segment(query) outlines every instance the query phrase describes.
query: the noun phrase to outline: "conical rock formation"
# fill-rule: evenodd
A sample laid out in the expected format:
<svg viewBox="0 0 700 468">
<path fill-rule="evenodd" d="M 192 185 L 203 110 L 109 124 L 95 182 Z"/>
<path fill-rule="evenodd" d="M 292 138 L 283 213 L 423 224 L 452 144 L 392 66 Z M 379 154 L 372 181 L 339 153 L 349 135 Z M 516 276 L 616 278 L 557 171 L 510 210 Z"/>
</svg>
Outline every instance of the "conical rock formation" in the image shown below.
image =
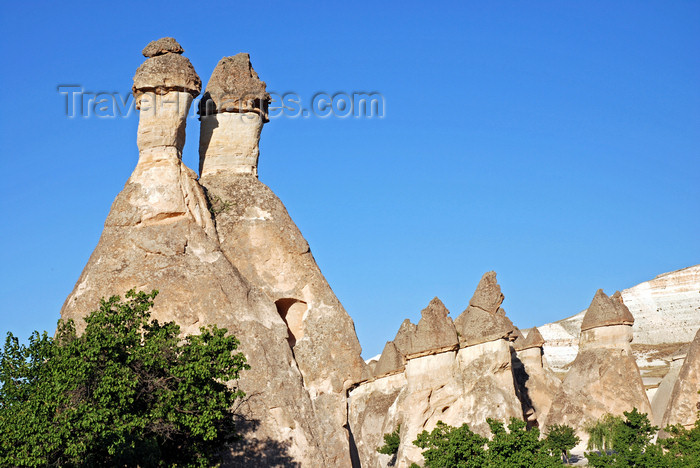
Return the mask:
<svg viewBox="0 0 700 468">
<path fill-rule="evenodd" d="M 329 454 L 347 453 L 347 458 L 335 460 L 335 464 L 346 465 L 350 463 L 349 454 L 350 435 L 347 429 L 346 391 L 353 384 L 369 376 L 369 370 L 361 357 L 361 350 L 352 321 L 323 276 L 311 253 L 309 246 L 282 203 L 271 190 L 257 179 L 258 143 L 269 95 L 250 64 L 247 54 L 221 59 L 214 71 L 205 98 L 214 100 L 214 106 L 202 103 L 208 114 L 201 115 L 200 152 L 201 182 L 212 202 L 221 249 L 228 260 L 235 265 L 248 281 L 262 290 L 269 301 L 275 304 L 278 316 L 286 325 L 286 342 L 303 377 L 304 386 L 309 392 L 317 417 L 316 432 Z M 217 141 L 233 142 L 226 146 L 217 145 Z M 217 96 L 225 96 L 226 100 L 217 100 Z"/>
<path fill-rule="evenodd" d="M 661 421 L 661 428 L 665 428 L 670 425 L 680 424 L 687 428 L 691 428 L 698 418 L 698 413 L 700 410 L 700 396 L 698 392 L 700 389 L 700 330 L 698 330 L 693 341 L 690 346 L 684 362 L 679 372 Z"/>
<path fill-rule="evenodd" d="M 377 366 L 375 372 L 376 378 L 351 390 L 349 407 L 350 423 L 357 445 L 362 466 L 373 467 L 386 466 L 390 459 L 375 452 L 383 434 L 394 431 L 401 424 L 401 438 L 396 467 L 407 467 L 413 462 L 422 463 L 421 450 L 411 443 L 423 429 L 431 430 L 439 420 L 457 426 L 467 422 L 474 431 L 487 435 L 489 431 L 486 421 L 488 417 L 503 420 L 513 417 L 522 418 L 522 408 L 517 396 L 511 365 L 511 355 L 508 337 L 513 328 L 509 320 L 500 314 L 500 286 L 490 284 L 487 299 L 491 298 L 490 312 L 470 305 L 467 310 L 475 310 L 500 324 L 508 322 L 505 332 L 496 333 L 474 345 L 461 342 L 442 302 L 435 298 L 422 312 L 422 317 L 417 326 L 404 320 L 393 342 L 388 343 L 379 362 L 395 362 L 394 366 Z M 397 351 L 404 359 L 404 370 L 398 373 L 394 368 L 398 366 Z"/>
<path fill-rule="evenodd" d="M 632 326 L 633 319 L 617 294 L 609 297 L 599 290 L 595 295 L 589 309 L 593 317 L 584 317 L 584 322 L 591 327 L 583 330 L 581 334 L 578 354 L 564 380 L 561 389 L 554 397 L 546 419 L 546 425 L 567 424 L 575 428 L 585 444 L 588 436 L 583 427 L 607 413 L 621 415 L 623 411 L 630 411 L 635 407 L 641 412 L 651 414 L 651 409 L 636 362 L 631 352 Z"/>
</svg>

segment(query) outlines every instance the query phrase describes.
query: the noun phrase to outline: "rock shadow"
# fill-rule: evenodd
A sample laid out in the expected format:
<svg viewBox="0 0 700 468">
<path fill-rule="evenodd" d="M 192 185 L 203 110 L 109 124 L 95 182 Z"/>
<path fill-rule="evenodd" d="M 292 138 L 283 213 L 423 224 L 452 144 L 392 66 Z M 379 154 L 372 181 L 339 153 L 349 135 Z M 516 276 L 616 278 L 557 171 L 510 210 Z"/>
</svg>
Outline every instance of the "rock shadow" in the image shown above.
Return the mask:
<svg viewBox="0 0 700 468">
<path fill-rule="evenodd" d="M 513 378 L 518 397 L 520 401 L 524 419 L 527 423 L 527 428 L 538 427 L 538 423 L 536 419 L 533 421 L 528 420 L 528 414 L 534 411 L 534 407 L 527 388 L 526 383 L 530 378 L 522 362 L 518 357 L 516 352 L 511 349 L 511 359 Z"/>
<path fill-rule="evenodd" d="M 238 437 L 227 445 L 228 450 L 223 455 L 221 468 L 300 468 L 301 464 L 292 457 L 289 452 L 291 442 L 282 442 L 268 438 L 259 438 L 253 435 L 260 425 L 260 421 L 256 419 L 247 419 L 236 415 L 235 426 Z"/>
</svg>

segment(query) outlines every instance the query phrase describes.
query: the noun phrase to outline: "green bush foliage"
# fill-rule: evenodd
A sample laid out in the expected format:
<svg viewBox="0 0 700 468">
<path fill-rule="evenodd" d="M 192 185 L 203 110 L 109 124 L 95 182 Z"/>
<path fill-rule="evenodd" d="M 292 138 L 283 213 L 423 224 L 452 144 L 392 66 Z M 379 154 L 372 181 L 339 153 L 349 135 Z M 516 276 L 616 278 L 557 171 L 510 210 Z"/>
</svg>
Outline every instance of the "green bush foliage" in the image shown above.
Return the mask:
<svg viewBox="0 0 700 468">
<path fill-rule="evenodd" d="M 695 425 L 692 429 L 688 430 L 680 426 L 670 427 L 665 430 L 671 436 L 665 439 L 661 439 L 656 443 L 651 442 L 659 429 L 652 425 L 647 415 L 634 408 L 631 412 L 624 412 L 624 419 L 620 418 L 610 425 L 611 418 L 606 418 L 605 424 L 609 424 L 610 428 L 608 450 L 600 452 L 585 453 L 591 467 L 619 468 L 626 467 L 659 468 L 700 467 L 700 422 L 696 421 Z"/>
<path fill-rule="evenodd" d="M 565 463 L 568 464 L 569 460 L 569 451 L 577 445 L 581 440 L 576 434 L 572 427 L 565 425 L 554 425 L 549 427 L 546 434 L 545 443 L 550 452 L 555 455 L 560 455 Z"/>
<path fill-rule="evenodd" d="M 376 449 L 380 453 L 390 455 L 397 455 L 400 443 L 400 424 L 394 431 L 390 433 L 384 434 L 384 445 Z"/>
<path fill-rule="evenodd" d="M 466 424 L 457 428 L 438 422 L 435 428 L 429 434 L 426 430 L 419 434 L 414 445 L 424 449 L 425 468 L 491 468 L 502 467 L 545 468 L 561 466 L 559 455 L 551 456 L 544 440 L 540 440 L 540 431 L 535 428 L 527 430 L 525 421 L 512 418 L 506 429 L 502 422 L 489 419 L 488 423 L 493 436 L 490 440 L 472 432 Z"/>
<path fill-rule="evenodd" d="M 596 450 L 602 452 L 607 452 L 613 450 L 613 436 L 618 426 L 624 423 L 623 417 L 618 416 L 614 416 L 611 414 L 606 414 L 598 420 L 586 426 L 585 430 L 589 435 L 589 439 L 587 445 L 587 450 Z"/>
<path fill-rule="evenodd" d="M 34 332 L 25 347 L 9 332 L 0 356 L 0 466 L 56 466 L 77 467 L 98 466 L 181 467 L 210 466 L 218 461 L 217 454 L 224 442 L 235 434 L 231 410 L 236 400 L 244 396 L 243 392 L 226 384 L 237 379 L 241 371 L 248 368 L 243 355 L 235 352 L 239 342 L 225 330 L 217 327 L 201 328 L 199 335 L 181 336 L 179 327 L 171 322 L 162 324 L 150 320 L 150 312 L 157 290 L 148 294 L 131 290 L 123 301 L 117 296 L 100 302 L 99 309 L 87 316 L 84 333 L 77 335 L 73 321 L 60 321 L 54 338 Z"/>
</svg>

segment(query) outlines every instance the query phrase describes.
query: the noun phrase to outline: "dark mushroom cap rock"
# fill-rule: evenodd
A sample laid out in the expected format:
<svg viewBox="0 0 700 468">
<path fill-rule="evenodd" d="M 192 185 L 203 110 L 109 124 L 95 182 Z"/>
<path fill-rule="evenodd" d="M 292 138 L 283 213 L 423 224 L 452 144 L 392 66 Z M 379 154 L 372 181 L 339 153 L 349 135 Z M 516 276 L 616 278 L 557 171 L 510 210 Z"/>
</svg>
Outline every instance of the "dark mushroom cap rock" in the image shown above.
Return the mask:
<svg viewBox="0 0 700 468">
<path fill-rule="evenodd" d="M 374 376 L 377 377 L 391 373 L 400 371 L 404 369 L 404 358 L 392 341 L 386 343 L 385 347 L 374 369 Z"/>
<path fill-rule="evenodd" d="M 525 339 L 525 337 L 522 332 L 518 327 L 515 327 L 513 332 L 510 336 L 510 339 L 513 343 L 517 349 L 518 345 L 523 343 Z"/>
<path fill-rule="evenodd" d="M 189 92 L 195 98 L 201 91 L 201 81 L 189 60 L 184 56 L 174 53 L 167 53 L 149 58 L 137 69 L 134 78 L 133 93 L 138 102 L 141 95 L 146 92 L 155 92 L 161 94 L 171 91 Z"/>
<path fill-rule="evenodd" d="M 516 350 L 520 351 L 532 348 L 541 348 L 546 342 L 537 328 L 538 327 L 533 327 L 525 339 L 521 341 L 519 339 L 516 343 Z"/>
<path fill-rule="evenodd" d="M 146 57 L 150 58 L 168 53 L 182 54 L 184 50 L 178 42 L 173 37 L 165 37 L 151 42 L 143 49 L 142 54 Z"/>
<path fill-rule="evenodd" d="M 267 93 L 265 82 L 260 80 L 251 63 L 249 53 L 240 53 L 234 56 L 226 57 L 221 59 L 214 70 L 205 90 L 205 94 L 200 104 L 200 115 L 208 115 L 213 113 L 230 112 L 255 112 L 262 115 L 264 122 L 268 121 L 267 111 L 271 96 Z"/>
<path fill-rule="evenodd" d="M 417 326 L 408 319 L 405 319 L 402 323 L 393 341 L 393 342 L 400 353 L 405 356 L 413 353 L 414 346 L 413 345 Z"/>
<path fill-rule="evenodd" d="M 412 353 L 417 353 L 430 350 L 435 350 L 458 345 L 458 340 L 456 330 L 452 319 L 448 316 L 449 312 L 448 310 L 439 298 L 435 297 L 421 313 L 422 317 L 415 329 L 415 333 L 412 343 Z"/>
<path fill-rule="evenodd" d="M 621 294 L 617 291 L 611 298 L 605 294 L 601 288 L 596 293 L 584 316 L 581 327 L 581 331 L 585 331 L 593 328 L 616 325 L 633 325 L 634 318 L 627 307 L 622 300 Z"/>
<path fill-rule="evenodd" d="M 495 313 L 490 313 L 480 308 L 469 305 L 455 320 L 454 324 L 459 337 L 460 347 L 470 346 L 496 340 L 503 338 L 509 340 L 515 329 L 514 325 L 506 316 Z"/>
<path fill-rule="evenodd" d="M 470 306 L 477 307 L 491 313 L 498 313 L 500 307 L 504 300 L 504 296 L 496 279 L 496 272 L 490 271 L 483 275 L 476 289 L 474 294 L 469 303 Z M 505 315 L 504 311 L 501 315 Z"/>
</svg>

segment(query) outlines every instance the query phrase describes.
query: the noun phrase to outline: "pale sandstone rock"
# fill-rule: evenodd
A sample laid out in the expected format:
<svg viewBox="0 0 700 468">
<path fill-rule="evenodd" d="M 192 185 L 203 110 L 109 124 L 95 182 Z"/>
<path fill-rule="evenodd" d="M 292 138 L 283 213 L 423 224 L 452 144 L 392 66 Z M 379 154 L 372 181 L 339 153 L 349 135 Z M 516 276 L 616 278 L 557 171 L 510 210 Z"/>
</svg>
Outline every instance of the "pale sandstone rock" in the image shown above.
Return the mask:
<svg viewBox="0 0 700 468">
<path fill-rule="evenodd" d="M 512 417 L 523 418 L 522 406 L 516 391 L 511 362 L 511 346 L 501 333 L 494 334 L 491 340 L 458 349 L 457 337 L 447 323 L 449 313 L 442 303 L 434 299 L 423 312 L 421 321 L 416 326 L 408 320 L 403 322 L 393 342 L 389 342 L 380 360 L 396 359 L 400 355 L 406 358 L 404 372 L 362 383 L 350 392 L 350 423 L 359 451 L 362 466 L 377 467 L 387 466 L 389 459 L 369 449 L 382 440 L 382 435 L 393 431 L 401 424 L 401 442 L 396 462 L 397 467 L 407 467 L 413 462 L 422 463 L 421 450 L 412 443 L 422 430 L 431 430 L 439 420 L 456 427 L 466 422 L 475 431 L 484 435 L 490 434 L 486 419 L 490 417 L 506 421 Z M 500 315 L 500 301 L 494 314 L 476 307 L 470 307 L 500 324 L 507 319 Z M 382 386 L 386 378 L 393 378 L 392 392 L 378 392 L 375 387 Z M 370 417 L 368 408 L 379 408 L 380 413 L 373 416 L 371 424 L 360 422 Z M 395 386 L 402 382 L 398 375 L 404 376 L 405 382 L 397 395 Z M 436 352 L 425 354 L 426 349 L 436 347 Z M 396 368 L 398 364 L 386 368 Z M 389 399 L 395 395 L 394 402 Z"/>
<path fill-rule="evenodd" d="M 360 385 L 349 392 L 349 422 L 356 444 L 360 463 L 363 468 L 372 468 L 385 467 L 391 462 L 392 456 L 379 454 L 376 449 L 384 444 L 383 435 L 394 430 L 397 424 L 397 397 L 406 385 L 406 375 L 402 372 L 392 375 L 388 375 Z"/>
<path fill-rule="evenodd" d="M 559 391 L 554 397 L 546 418 L 546 426 L 558 424 L 568 424 L 576 430 L 583 443 L 587 441 L 588 435 L 584 430 L 585 426 L 607 413 L 619 415 L 636 407 L 640 411 L 651 415 L 651 409 L 637 365 L 631 351 L 631 324 L 627 325 L 614 325 L 588 329 L 582 333 L 578 354 L 565 378 Z M 613 323 L 621 316 L 627 323 L 631 319 L 618 308 L 621 303 L 598 290 L 589 309 L 594 316 L 592 320 L 584 318 L 585 323 Z M 598 338 L 603 341 L 598 345 Z"/>
<path fill-rule="evenodd" d="M 512 417 L 522 418 L 522 406 L 516 394 L 511 365 L 510 348 L 506 340 L 500 339 L 460 349 L 412 359 L 407 362 L 405 374 L 407 383 L 398 398 L 396 423 L 384 427 L 384 433 L 394 429 L 396 424 L 401 424 L 401 444 L 399 450 L 397 467 L 408 467 L 412 462 L 423 463 L 422 451 L 412 443 L 421 430 L 432 430 L 439 420 L 454 426 L 467 423 L 472 430 L 483 435 L 491 434 L 485 419 L 492 418 L 507 421 Z"/>
<path fill-rule="evenodd" d="M 661 422 L 661 427 L 665 428 L 670 425 L 674 425 L 679 424 L 688 429 L 692 427 L 698 418 L 698 411 L 700 411 L 700 396 L 698 392 L 700 389 L 700 330 L 698 330 L 693 341 L 689 347 L 687 355 L 681 368 L 672 391 Z"/>
<path fill-rule="evenodd" d="M 201 116 L 200 147 L 200 154 L 208 155 L 200 161 L 200 175 L 205 177 L 219 173 L 224 177 L 226 173 L 235 174 L 249 174 L 257 177 L 257 168 L 259 153 L 258 145 L 263 124 L 262 118 L 259 114 L 251 112 L 244 113 L 224 113 Z"/>
<path fill-rule="evenodd" d="M 200 108 L 204 140 L 200 142 L 201 182 L 214 206 L 217 232 L 222 251 L 250 283 L 259 287 L 277 308 L 278 315 L 287 325 L 287 341 L 303 378 L 304 388 L 309 392 L 316 415 L 315 428 L 327 456 L 334 466 L 350 465 L 351 438 L 347 428 L 346 390 L 353 384 L 370 377 L 369 369 L 361 357 L 361 350 L 352 321 L 327 283 L 315 261 L 308 245 L 282 203 L 271 190 L 256 178 L 259 129 L 243 131 L 234 118 L 222 117 L 225 112 L 233 112 L 244 118 L 248 117 L 246 113 L 258 113 L 266 121 L 266 104 L 269 99 L 263 83 L 251 67 L 247 53 L 222 59 L 207 86 L 207 95 Z M 223 150 L 210 143 L 217 141 L 216 131 L 229 132 L 237 139 Z M 208 130 L 212 102 L 219 127 L 212 132 Z M 227 139 L 225 134 L 218 141 Z"/>
<path fill-rule="evenodd" d="M 239 411 L 239 426 L 245 441 L 232 447 L 232 456 L 224 466 L 258 466 L 300 463 L 305 466 L 348 466 L 347 444 L 333 454 L 326 446 L 324 427 L 326 419 L 317 417 L 316 405 L 303 385 L 303 379 L 287 341 L 288 327 L 271 300 L 257 287 L 250 284 L 222 252 L 203 190 L 196 180 L 196 175 L 181 162 L 185 120 L 192 98 L 191 90 L 185 92 L 163 88 L 163 93 L 145 97 L 144 90 L 177 74 L 178 70 L 164 70 L 162 77 L 155 74 L 145 77 L 144 89 L 136 82 L 134 92 L 143 99 L 151 99 L 153 105 L 142 107 L 138 132 L 139 160 L 132 175 L 114 202 L 98 244 L 61 312 L 63 319 L 75 319 L 78 330 L 85 328 L 81 318 L 98 307 L 100 298 L 117 294 L 122 295 L 129 289 L 147 290 L 158 289 L 160 293 L 155 302 L 153 317 L 161 321 L 176 321 L 185 333 L 199 333 L 199 327 L 214 324 L 226 328 L 241 340 L 241 348 L 252 368 L 244 373 L 238 385 L 248 394 Z M 168 52 L 146 61 L 177 55 Z"/>
<path fill-rule="evenodd" d="M 553 396 L 558 393 L 561 386 L 561 380 L 550 370 L 544 366 L 542 358 L 542 347 L 544 340 L 537 328 L 533 328 L 522 342 L 516 347 L 517 353 L 513 363 L 514 374 L 519 387 L 519 396 L 523 405 L 525 414 L 529 414 L 528 421 L 544 427 L 547 414 L 551 405 Z M 532 412 L 527 412 L 530 407 Z"/>
<path fill-rule="evenodd" d="M 669 370 L 660 383 L 651 401 L 653 420 L 653 424 L 663 429 L 663 418 L 669 403 L 674 388 L 677 381 L 687 353 L 687 351 L 681 354 L 674 355 L 671 361 Z"/>
</svg>

